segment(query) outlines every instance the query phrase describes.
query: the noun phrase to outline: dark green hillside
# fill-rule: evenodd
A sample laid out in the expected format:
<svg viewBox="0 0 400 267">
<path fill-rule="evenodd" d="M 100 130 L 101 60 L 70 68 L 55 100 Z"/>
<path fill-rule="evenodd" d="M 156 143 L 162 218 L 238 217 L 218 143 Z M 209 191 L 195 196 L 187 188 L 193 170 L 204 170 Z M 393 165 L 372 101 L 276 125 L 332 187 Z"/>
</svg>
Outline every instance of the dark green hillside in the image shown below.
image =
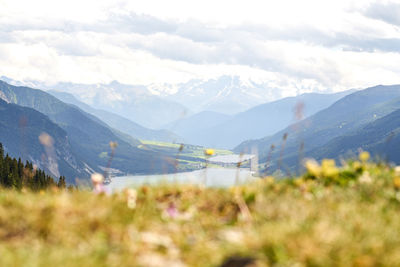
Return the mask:
<svg viewBox="0 0 400 267">
<path fill-rule="evenodd" d="M 400 135 L 399 137 L 400 129 L 400 109 L 399 109 L 358 129 L 358 130 L 351 134 L 338 137 L 334 139 L 322 147 L 314 150 L 311 155 L 316 158 L 328 157 L 329 158 L 338 158 L 344 155 L 356 155 L 359 149 L 365 150 L 370 152 L 377 157 L 398 163 L 400 163 Z M 400 100 L 392 102 L 400 102 Z"/>
<path fill-rule="evenodd" d="M 66 188 L 66 178 L 61 175 L 57 181 L 52 177 L 48 175 L 42 170 L 34 166 L 31 162 L 27 161 L 24 164 L 20 157 L 19 159 L 10 157 L 8 154 L 4 154 L 5 150 L 1 142 L 0 145 L 0 187 L 5 188 L 17 189 L 28 188 L 32 190 L 39 190 L 46 189 L 50 187 Z"/>
<path fill-rule="evenodd" d="M 8 104 L 4 101 L 0 99 L 0 141 L 2 142 L 7 153 L 14 157 L 21 157 L 24 161 L 29 160 L 47 172 L 58 178 L 61 174 L 71 179 L 67 182 L 73 182 L 73 177 L 80 177 L 85 175 L 84 164 L 75 157 L 68 139 L 66 131 L 51 121 L 48 117 L 33 109 L 19 106 L 14 104 Z M 39 141 L 39 137 L 43 132 L 51 134 L 54 143 L 53 145 L 58 169 L 49 165 L 47 158 L 47 154 L 43 145 Z"/>
<path fill-rule="evenodd" d="M 33 108 L 45 114 L 54 122 L 66 131 L 73 153 L 79 160 L 88 164 L 90 168 L 96 171 L 101 171 L 101 167 L 106 167 L 109 158 L 106 154 L 110 151 L 109 142 L 112 141 L 119 143 L 112 167 L 118 169 L 124 173 L 146 173 L 173 170 L 173 164 L 168 161 L 162 156 L 156 154 L 151 151 L 142 150 L 132 145 L 133 141 L 132 138 L 129 143 L 121 138 L 121 135 L 116 135 L 112 129 L 98 119 L 74 106 L 69 105 L 42 91 L 26 87 L 16 87 L 0 81 L 0 97 L 10 102 L 20 105 Z M 137 139 L 135 144 L 141 144 Z"/>
<path fill-rule="evenodd" d="M 383 117 L 400 108 L 400 102 L 393 99 L 400 98 L 400 85 L 394 85 L 392 86 L 377 86 L 356 92 L 341 99 L 328 108 L 321 111 L 309 118 L 292 125 L 281 131 L 269 137 L 257 140 L 247 141 L 235 148 L 236 151 L 249 151 L 253 146 L 257 147 L 261 155 L 261 160 L 265 161 L 267 157 L 270 147 L 273 144 L 279 148 L 282 142 L 282 136 L 288 132 L 288 138 L 285 147 L 283 162 L 286 167 L 295 167 L 299 162 L 299 150 L 301 142 L 304 142 L 305 148 L 305 156 L 309 156 L 312 151 L 324 145 L 333 139 L 337 137 L 350 134 L 359 128 L 375 120 Z M 272 154 L 273 164 L 275 167 L 279 157 L 280 149 L 276 149 Z"/>
</svg>

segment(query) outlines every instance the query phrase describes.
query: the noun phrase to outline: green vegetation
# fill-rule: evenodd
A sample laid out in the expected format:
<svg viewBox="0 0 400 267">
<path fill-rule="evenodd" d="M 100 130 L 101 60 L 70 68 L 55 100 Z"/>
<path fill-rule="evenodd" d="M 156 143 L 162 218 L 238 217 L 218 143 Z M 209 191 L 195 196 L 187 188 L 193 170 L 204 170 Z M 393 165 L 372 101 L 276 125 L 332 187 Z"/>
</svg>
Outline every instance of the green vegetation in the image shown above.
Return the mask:
<svg viewBox="0 0 400 267">
<path fill-rule="evenodd" d="M 177 171 L 188 171 L 197 169 L 202 168 L 205 164 L 206 157 L 204 153 L 206 148 L 202 146 L 183 144 L 165 142 L 145 140 L 141 140 L 142 144 L 138 147 L 142 149 L 147 149 L 161 153 L 166 154 L 170 156 L 178 159 L 176 166 Z M 234 153 L 228 150 L 220 149 L 213 149 L 214 153 L 214 156 L 223 155 L 229 155 Z"/>
<path fill-rule="evenodd" d="M 141 148 L 146 147 L 156 148 L 160 149 L 164 149 L 170 153 L 175 153 L 180 150 L 181 144 L 177 143 L 173 143 L 157 141 L 143 140 L 139 140 L 144 144 L 140 146 Z M 202 146 L 183 144 L 183 147 L 180 154 L 188 156 L 197 157 L 203 159 L 205 158 L 204 153 L 204 152 L 206 148 Z M 228 155 L 233 154 L 233 152 L 229 150 L 223 149 L 213 149 L 215 154 L 215 156 L 222 155 Z"/>
<path fill-rule="evenodd" d="M 0 185 L 5 188 L 19 189 L 26 188 L 33 190 L 40 190 L 52 187 L 65 188 L 66 186 L 66 178 L 62 176 L 60 177 L 58 182 L 55 182 L 51 176 L 45 174 L 45 172 L 39 169 L 34 168 L 32 163 L 28 162 L 28 161 L 24 164 L 21 159 L 11 158 L 8 154 L 4 156 L 4 150 L 2 145 L 0 142 Z"/>
<path fill-rule="evenodd" d="M 321 165 L 314 161 L 307 161 L 305 174 L 297 178 L 276 180 L 272 177 L 266 177 L 252 184 L 224 189 L 182 185 L 144 186 L 111 195 L 82 191 L 49 190 L 43 194 L 6 190 L 0 191 L 0 266 L 7 266 L 178 266 L 218 266 L 232 256 L 252 258 L 258 266 L 399 266 L 400 231 L 400 170 L 381 163 L 368 162 L 369 153 L 362 153 L 359 160 L 352 160 L 337 168 L 333 160 L 324 160 Z"/>
</svg>

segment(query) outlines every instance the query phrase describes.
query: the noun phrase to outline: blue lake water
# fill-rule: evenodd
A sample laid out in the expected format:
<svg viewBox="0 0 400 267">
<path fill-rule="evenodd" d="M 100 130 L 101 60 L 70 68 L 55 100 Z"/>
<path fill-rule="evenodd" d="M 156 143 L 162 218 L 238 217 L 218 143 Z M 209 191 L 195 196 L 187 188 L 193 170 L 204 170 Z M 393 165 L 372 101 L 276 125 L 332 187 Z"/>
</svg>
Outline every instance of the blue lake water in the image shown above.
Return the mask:
<svg viewBox="0 0 400 267">
<path fill-rule="evenodd" d="M 123 176 L 113 178 L 110 184 L 106 185 L 107 188 L 112 191 L 118 191 L 128 187 L 139 186 L 145 184 L 176 183 L 183 184 L 199 184 L 214 187 L 226 187 L 249 182 L 259 178 L 253 177 L 250 169 L 240 168 L 241 169 L 233 168 L 224 168 L 210 168 L 187 172 L 157 175 L 145 175 Z M 212 158 L 209 160 L 215 162 L 234 163 L 238 160 L 242 161 L 244 158 L 237 155 L 228 155 L 231 156 L 228 158 L 224 156 L 218 156 L 223 158 L 214 157 L 216 160 Z"/>
</svg>

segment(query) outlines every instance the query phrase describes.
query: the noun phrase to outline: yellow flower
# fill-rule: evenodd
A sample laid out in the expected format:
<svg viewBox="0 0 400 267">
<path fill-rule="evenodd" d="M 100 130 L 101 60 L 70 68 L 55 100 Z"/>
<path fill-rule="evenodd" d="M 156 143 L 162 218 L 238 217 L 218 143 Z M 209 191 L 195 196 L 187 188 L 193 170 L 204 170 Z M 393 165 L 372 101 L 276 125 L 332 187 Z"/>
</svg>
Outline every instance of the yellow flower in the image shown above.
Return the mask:
<svg viewBox="0 0 400 267">
<path fill-rule="evenodd" d="M 275 178 L 271 176 L 266 176 L 264 179 L 267 184 L 273 184 L 275 180 Z"/>
<path fill-rule="evenodd" d="M 323 159 L 322 162 L 322 171 L 323 175 L 329 177 L 333 177 L 337 175 L 338 175 L 339 171 L 335 164 L 335 161 L 332 159 Z"/>
<path fill-rule="evenodd" d="M 210 156 L 214 155 L 215 152 L 214 149 L 212 149 L 208 148 L 207 150 L 206 148 L 204 152 L 206 156 Z"/>
<path fill-rule="evenodd" d="M 318 163 L 313 159 L 309 159 L 304 163 L 305 167 L 310 174 L 314 176 L 319 176 L 321 173 L 321 168 Z"/>
<path fill-rule="evenodd" d="M 359 159 L 363 162 L 364 162 L 368 161 L 370 157 L 370 153 L 366 151 L 364 151 L 359 154 Z"/>
<path fill-rule="evenodd" d="M 115 149 L 118 145 L 118 143 L 116 142 L 111 141 L 110 140 L 109 145 L 111 149 Z"/>
<path fill-rule="evenodd" d="M 395 177 L 393 180 L 394 187 L 397 189 L 400 189 L 400 177 Z"/>
<path fill-rule="evenodd" d="M 299 178 L 294 180 L 294 183 L 296 186 L 300 186 L 304 184 L 305 180 L 303 178 Z"/>
</svg>

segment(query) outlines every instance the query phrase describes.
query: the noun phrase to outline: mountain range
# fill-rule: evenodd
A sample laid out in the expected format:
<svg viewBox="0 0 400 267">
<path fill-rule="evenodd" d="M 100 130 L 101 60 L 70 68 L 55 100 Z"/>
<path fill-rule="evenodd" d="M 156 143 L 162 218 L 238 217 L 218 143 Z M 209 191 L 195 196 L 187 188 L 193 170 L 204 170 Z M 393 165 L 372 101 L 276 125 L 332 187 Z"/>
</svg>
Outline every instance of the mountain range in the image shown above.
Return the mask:
<svg viewBox="0 0 400 267">
<path fill-rule="evenodd" d="M 339 159 L 357 154 L 360 149 L 369 151 L 375 155 L 400 163 L 400 157 L 396 152 L 400 145 L 399 131 L 400 119 L 400 85 L 385 86 L 381 85 L 361 90 L 350 90 L 332 94 L 310 93 L 269 101 L 280 96 L 269 93 L 269 89 L 251 81 L 246 83 L 234 76 L 223 76 L 217 79 L 190 81 L 175 87 L 168 85 L 136 86 L 124 85 L 117 82 L 101 85 L 57 84 L 55 88 L 64 92 L 48 90 L 48 93 L 23 86 L 14 86 L 0 81 L 0 94 L 2 113 L 0 120 L 3 131 L 1 137 L 10 153 L 26 154 L 26 158 L 51 170 L 49 163 L 42 160 L 42 156 L 48 154 L 45 146 L 41 145 L 37 139 L 44 132 L 48 132 L 54 140 L 54 147 L 60 173 L 67 173 L 75 177 L 88 176 L 90 172 L 103 170 L 107 163 L 110 150 L 107 142 L 118 141 L 118 152 L 113 160 L 113 167 L 122 173 L 147 173 L 173 169 L 173 160 L 164 151 L 143 146 L 140 140 L 166 141 L 220 148 L 233 148 L 238 153 L 258 150 L 264 171 L 272 172 L 278 169 L 292 171 L 300 170 L 304 157 Z M 42 130 L 34 129 L 28 131 L 33 135 L 20 135 L 25 131 L 18 121 L 25 117 L 33 124 L 26 124 L 24 119 L 22 125 L 41 125 Z M 28 140 L 32 146 L 19 145 L 11 138 L 15 130 L 17 139 Z M 137 118 L 148 123 L 144 126 L 131 118 Z M 79 92 L 73 95 L 67 92 Z M 155 130 L 147 126 L 161 129 Z"/>
<path fill-rule="evenodd" d="M 273 145 L 277 148 L 271 152 L 271 170 L 280 167 L 279 161 L 282 163 L 282 167 L 295 169 L 299 167 L 303 152 L 305 157 L 314 157 L 318 159 L 326 157 L 338 158 L 350 151 L 354 151 L 360 148 L 367 148 L 369 144 L 374 147 L 373 152 L 381 144 L 383 144 L 385 139 L 390 132 L 397 133 L 388 126 L 385 134 L 375 134 L 380 131 L 374 123 L 379 123 L 378 119 L 382 119 L 381 122 L 387 120 L 386 116 L 400 109 L 400 85 L 384 86 L 380 85 L 355 92 L 340 99 L 329 107 L 317 113 L 270 136 L 261 139 L 248 141 L 244 142 L 235 148 L 235 152 L 246 151 L 250 151 L 254 146 L 258 149 L 262 162 L 266 162 L 269 157 L 271 145 Z M 287 139 L 283 141 L 283 137 L 287 134 Z M 301 144 L 305 145 L 301 150 Z"/>
<path fill-rule="evenodd" d="M 45 115 L 54 123 L 58 125 L 66 134 L 68 142 L 67 148 L 61 154 L 72 155 L 76 162 L 76 165 L 69 164 L 68 166 L 60 165 L 60 174 L 70 177 L 87 178 L 94 171 L 102 172 L 108 163 L 110 152 L 109 141 L 118 142 L 117 152 L 113 160 L 113 167 L 123 173 L 148 173 L 153 172 L 168 171 L 173 169 L 173 160 L 169 160 L 167 156 L 151 151 L 138 148 L 141 143 L 140 141 L 113 129 L 96 117 L 81 110 L 77 107 L 63 102 L 51 95 L 43 91 L 26 87 L 15 87 L 0 80 L 0 97 L 3 101 L 36 110 Z M 52 130 L 47 133 L 54 138 Z M 40 158 L 35 158 L 35 162 L 40 161 Z M 5 146 L 9 147 L 8 143 L 4 142 Z M 63 159 L 68 163 L 67 159 Z"/>
<path fill-rule="evenodd" d="M 130 85 L 114 81 L 107 84 L 94 84 L 58 83 L 50 85 L 36 81 L 18 81 L 2 76 L 1 79 L 15 85 L 22 85 L 49 90 L 69 93 L 82 102 L 89 105 L 93 108 L 108 111 L 126 118 L 147 128 L 160 129 L 164 126 L 175 121 L 203 111 L 211 111 L 231 115 L 244 111 L 257 105 L 272 101 L 282 97 L 281 91 L 266 83 L 242 79 L 238 76 L 221 76 L 217 78 L 204 80 L 194 79 L 184 83 L 170 84 Z"/>
<path fill-rule="evenodd" d="M 126 118 L 114 113 L 104 110 L 94 108 L 76 99 L 72 94 L 51 90 L 47 92 L 64 102 L 75 106 L 86 112 L 99 118 L 111 127 L 131 136 L 138 139 L 147 140 L 169 142 L 178 142 L 181 138 L 175 134 L 169 131 L 161 129 L 162 130 L 155 130 L 144 127 Z"/>
<path fill-rule="evenodd" d="M 232 116 L 214 112 L 202 112 L 177 121 L 166 126 L 190 143 L 213 147 L 217 147 L 231 149 L 245 140 L 261 138 L 265 136 L 270 135 L 288 126 L 296 120 L 296 107 L 298 108 L 297 115 L 301 118 L 307 117 L 329 106 L 344 96 L 354 92 L 354 89 L 334 94 L 322 94 L 312 93 L 304 94 L 294 97 L 288 97 L 275 101 L 262 104 Z"/>
<path fill-rule="evenodd" d="M 230 76 L 224 75 L 217 78 L 205 80 L 194 79 L 187 82 L 178 84 L 173 86 L 169 85 L 152 85 L 148 86 L 149 89 L 163 97 L 172 101 L 175 101 L 183 105 L 187 106 L 192 113 L 198 113 L 204 111 L 211 111 L 231 115 L 244 111 L 252 107 L 281 98 L 281 91 L 264 83 L 255 81 L 248 79 L 242 79 L 238 76 Z"/>
</svg>

